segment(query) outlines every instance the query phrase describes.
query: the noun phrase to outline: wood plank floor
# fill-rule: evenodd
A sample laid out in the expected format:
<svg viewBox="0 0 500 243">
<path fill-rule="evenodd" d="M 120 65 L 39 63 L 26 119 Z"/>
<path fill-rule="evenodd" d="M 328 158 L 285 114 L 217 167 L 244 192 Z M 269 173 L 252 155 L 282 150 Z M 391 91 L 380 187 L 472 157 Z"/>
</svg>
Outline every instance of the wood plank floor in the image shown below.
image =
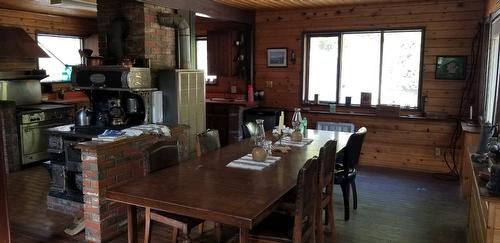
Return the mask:
<svg viewBox="0 0 500 243">
<path fill-rule="evenodd" d="M 358 210 L 351 212 L 351 219 L 345 223 L 343 219 L 343 206 L 342 197 L 339 187 L 335 186 L 335 212 L 338 242 L 355 243 L 388 242 L 417 243 L 421 242 L 440 243 L 458 243 L 465 242 L 466 237 L 465 232 L 467 220 L 467 209 L 465 201 L 459 197 L 458 183 L 441 181 L 432 178 L 430 174 L 367 167 L 361 169 L 357 179 L 358 189 Z M 8 179 L 9 191 L 9 210 L 13 242 L 85 242 L 83 233 L 73 237 L 65 235 L 63 231 L 66 226 L 71 223 L 72 217 L 52 211 L 46 209 L 46 197 L 49 185 L 49 177 L 47 171 L 41 165 L 9 175 Z M 163 225 L 154 225 L 152 242 L 168 242 L 169 230 Z M 214 242 L 210 224 L 200 242 Z M 224 239 L 230 238 L 235 230 L 226 227 L 224 233 Z M 125 234 L 112 241 L 115 242 L 127 242 Z M 327 242 L 331 242 L 331 238 L 327 235 Z M 193 232 L 194 237 L 198 232 Z"/>
</svg>

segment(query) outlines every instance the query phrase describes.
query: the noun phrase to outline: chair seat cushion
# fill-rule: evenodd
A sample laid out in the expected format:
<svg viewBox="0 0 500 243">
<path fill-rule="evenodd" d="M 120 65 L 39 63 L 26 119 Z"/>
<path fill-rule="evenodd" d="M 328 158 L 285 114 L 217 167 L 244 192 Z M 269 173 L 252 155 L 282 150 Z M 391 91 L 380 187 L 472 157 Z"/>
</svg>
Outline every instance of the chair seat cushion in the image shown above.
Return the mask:
<svg viewBox="0 0 500 243">
<path fill-rule="evenodd" d="M 199 219 L 186 216 L 179 215 L 161 211 L 155 210 L 152 209 L 151 213 L 157 214 L 170 219 L 176 221 L 180 224 L 182 224 L 186 225 L 188 229 L 190 229 L 204 222 L 204 220 Z"/>
<path fill-rule="evenodd" d="M 294 217 L 292 216 L 276 213 L 271 213 L 271 214 L 253 229 L 252 229 L 250 233 L 250 237 L 255 239 L 272 240 L 283 242 L 291 242 L 293 237 Z"/>
</svg>

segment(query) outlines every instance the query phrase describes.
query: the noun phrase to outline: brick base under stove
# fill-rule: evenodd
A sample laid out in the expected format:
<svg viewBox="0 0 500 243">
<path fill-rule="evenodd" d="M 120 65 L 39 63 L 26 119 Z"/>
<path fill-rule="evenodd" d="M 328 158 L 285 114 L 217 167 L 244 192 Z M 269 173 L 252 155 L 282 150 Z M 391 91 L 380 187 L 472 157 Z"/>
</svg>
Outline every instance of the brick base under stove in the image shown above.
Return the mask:
<svg viewBox="0 0 500 243">
<path fill-rule="evenodd" d="M 47 196 L 47 207 L 49 210 L 53 210 L 64 214 L 73 216 L 76 215 L 82 211 L 84 205 L 85 204 L 61 198 L 51 196 Z"/>
</svg>

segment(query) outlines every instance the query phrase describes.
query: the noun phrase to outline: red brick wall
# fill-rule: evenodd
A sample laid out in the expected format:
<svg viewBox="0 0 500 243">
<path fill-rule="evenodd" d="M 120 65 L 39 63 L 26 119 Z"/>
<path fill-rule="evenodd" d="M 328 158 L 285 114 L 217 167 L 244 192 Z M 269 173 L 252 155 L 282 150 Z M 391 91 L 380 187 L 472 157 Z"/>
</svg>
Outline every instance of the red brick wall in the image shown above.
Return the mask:
<svg viewBox="0 0 500 243">
<path fill-rule="evenodd" d="M 19 146 L 18 129 L 16 121 L 16 113 L 15 102 L 7 101 L 0 101 L 0 131 L 1 139 L 3 139 L 3 145 L 2 149 L 5 163 L 6 173 L 12 172 L 20 170 L 21 163 Z"/>
<path fill-rule="evenodd" d="M 96 146 L 95 149 L 82 148 L 82 158 L 84 205 L 85 227 L 85 240 L 93 242 L 105 242 L 126 231 L 127 227 L 127 208 L 125 204 L 112 202 L 105 199 L 105 195 L 108 188 L 136 179 L 143 176 L 143 172 L 144 160 L 142 152 L 145 148 L 158 141 L 158 136 L 144 136 L 139 138 L 133 138 L 129 139 L 125 142 L 117 142 L 115 146 Z"/>
</svg>

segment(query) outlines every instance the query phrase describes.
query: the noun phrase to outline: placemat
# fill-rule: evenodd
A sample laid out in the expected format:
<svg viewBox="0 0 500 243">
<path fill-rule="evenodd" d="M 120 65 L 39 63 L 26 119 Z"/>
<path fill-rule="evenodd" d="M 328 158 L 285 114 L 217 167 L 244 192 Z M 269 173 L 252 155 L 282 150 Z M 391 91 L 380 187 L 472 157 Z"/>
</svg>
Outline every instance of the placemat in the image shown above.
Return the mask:
<svg viewBox="0 0 500 243">
<path fill-rule="evenodd" d="M 261 162 L 253 160 L 252 155 L 248 154 L 227 164 L 226 167 L 239 168 L 243 169 L 258 170 L 260 171 L 273 164 L 277 161 L 281 159 L 281 157 L 273 156 L 268 156 L 266 160 Z"/>
<path fill-rule="evenodd" d="M 283 137 L 281 141 L 281 144 L 284 145 L 298 147 L 302 147 L 309 144 L 313 141 L 313 139 L 305 138 L 301 139 L 303 140 L 299 142 L 292 141 L 290 137 Z M 280 142 L 275 142 L 278 144 L 280 144 Z"/>
</svg>

